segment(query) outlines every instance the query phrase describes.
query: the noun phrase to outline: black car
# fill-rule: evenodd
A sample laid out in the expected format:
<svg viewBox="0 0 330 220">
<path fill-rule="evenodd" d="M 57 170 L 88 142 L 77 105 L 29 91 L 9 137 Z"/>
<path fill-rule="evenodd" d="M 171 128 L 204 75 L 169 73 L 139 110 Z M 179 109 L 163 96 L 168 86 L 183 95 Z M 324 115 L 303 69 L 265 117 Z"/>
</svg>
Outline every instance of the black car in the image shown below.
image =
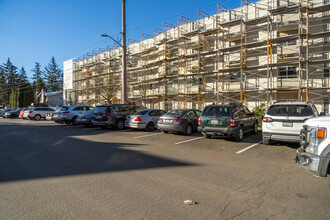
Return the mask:
<svg viewBox="0 0 330 220">
<path fill-rule="evenodd" d="M 130 115 L 136 112 L 136 108 L 135 105 L 125 104 L 114 104 L 112 105 L 104 105 L 96 106 L 95 110 L 94 111 L 94 116 L 92 120 L 92 124 L 95 126 L 101 127 L 101 128 L 105 129 L 109 127 L 115 128 L 120 130 L 125 128 L 125 124 L 126 116 Z"/>
<path fill-rule="evenodd" d="M 17 109 L 13 111 L 9 111 L 5 113 L 3 117 L 6 118 L 18 118 L 20 113 L 21 109 Z"/>
<path fill-rule="evenodd" d="M 198 131 L 201 132 L 204 137 L 209 138 L 214 135 L 219 136 L 232 137 L 236 140 L 242 140 L 244 133 L 250 132 L 253 133 L 257 133 L 258 123 L 255 114 L 250 112 L 248 108 L 240 103 L 228 103 L 230 104 L 212 105 L 206 106 L 203 111 L 200 117 L 199 122 Z"/>
</svg>

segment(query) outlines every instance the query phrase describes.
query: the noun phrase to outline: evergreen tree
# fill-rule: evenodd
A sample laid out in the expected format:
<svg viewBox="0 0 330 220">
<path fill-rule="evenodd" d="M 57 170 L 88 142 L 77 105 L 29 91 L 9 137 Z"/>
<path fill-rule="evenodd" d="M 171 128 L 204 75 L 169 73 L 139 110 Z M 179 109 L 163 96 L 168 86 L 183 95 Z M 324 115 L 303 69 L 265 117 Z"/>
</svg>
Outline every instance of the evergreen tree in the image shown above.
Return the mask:
<svg viewBox="0 0 330 220">
<path fill-rule="evenodd" d="M 35 94 L 35 102 L 39 103 L 40 101 L 40 96 L 39 94 L 43 91 L 41 90 L 45 89 L 45 84 L 42 77 L 43 77 L 43 72 L 42 72 L 40 63 L 36 62 L 35 65 L 35 67 L 30 71 L 34 72 L 33 77 L 32 75 L 33 82 L 33 86 Z"/>
<path fill-rule="evenodd" d="M 7 87 L 5 74 L 2 67 L 0 65 L 0 105 L 8 105 L 8 98 Z"/>
<path fill-rule="evenodd" d="M 17 67 L 12 64 L 10 60 L 10 58 L 8 58 L 7 62 L 2 65 L 1 67 L 5 82 L 5 85 L 2 91 L 2 92 L 6 94 L 2 95 L 6 98 L 5 103 L 6 104 L 10 104 L 9 102 L 9 98 L 12 91 L 12 89 L 16 88 L 18 85 L 18 80 Z"/>
<path fill-rule="evenodd" d="M 44 71 L 46 83 L 46 90 L 52 92 L 62 90 L 63 79 L 63 75 L 62 70 L 61 70 L 56 62 L 54 57 L 52 57 L 49 64 L 45 67 L 45 71 Z"/>
<path fill-rule="evenodd" d="M 24 67 L 22 67 L 19 72 L 18 79 L 19 83 L 18 83 L 20 86 L 20 83 L 28 82 L 28 78 Z"/>
</svg>

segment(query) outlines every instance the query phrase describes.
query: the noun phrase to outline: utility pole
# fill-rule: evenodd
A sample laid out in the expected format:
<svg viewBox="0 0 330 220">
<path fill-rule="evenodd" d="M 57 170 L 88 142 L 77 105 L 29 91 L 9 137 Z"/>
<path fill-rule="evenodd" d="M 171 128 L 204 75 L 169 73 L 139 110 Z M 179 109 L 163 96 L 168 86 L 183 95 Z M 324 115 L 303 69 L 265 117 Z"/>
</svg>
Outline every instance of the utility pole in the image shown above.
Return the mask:
<svg viewBox="0 0 330 220">
<path fill-rule="evenodd" d="M 127 104 L 128 99 L 127 94 L 127 71 L 126 46 L 126 9 L 125 4 L 126 6 L 126 0 L 123 0 L 122 3 L 122 95 L 121 100 L 122 104 Z"/>
<path fill-rule="evenodd" d="M 122 71 L 121 82 L 122 86 L 121 95 L 121 102 L 122 104 L 126 104 L 128 103 L 127 86 L 127 63 L 126 52 L 127 48 L 126 43 L 126 11 L 125 7 L 126 3 L 126 0 L 123 0 L 122 3 L 122 44 L 121 44 L 112 37 L 106 34 L 102 34 L 101 36 L 103 37 L 107 37 L 111 39 L 122 48 Z"/>
</svg>

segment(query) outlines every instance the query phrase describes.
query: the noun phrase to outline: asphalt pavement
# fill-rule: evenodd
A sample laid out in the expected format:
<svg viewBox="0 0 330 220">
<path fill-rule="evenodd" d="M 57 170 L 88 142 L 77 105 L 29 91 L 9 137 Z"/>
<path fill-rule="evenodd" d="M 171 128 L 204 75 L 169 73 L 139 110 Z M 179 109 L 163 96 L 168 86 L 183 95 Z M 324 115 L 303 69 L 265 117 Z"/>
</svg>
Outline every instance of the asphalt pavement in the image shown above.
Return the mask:
<svg viewBox="0 0 330 220">
<path fill-rule="evenodd" d="M 296 166 L 294 160 L 295 152 L 298 146 L 294 144 L 263 145 L 261 141 L 261 133 L 245 136 L 241 143 L 221 138 L 203 139 L 199 133 L 188 136 L 177 134 L 162 134 L 156 131 L 152 132 L 139 131 L 127 129 L 119 131 L 58 124 L 50 121 L 35 121 L 0 118 L 0 219 L 330 219 L 330 177 L 318 178 Z M 192 200 L 198 203 L 193 205 L 184 204 L 184 200 Z"/>
</svg>

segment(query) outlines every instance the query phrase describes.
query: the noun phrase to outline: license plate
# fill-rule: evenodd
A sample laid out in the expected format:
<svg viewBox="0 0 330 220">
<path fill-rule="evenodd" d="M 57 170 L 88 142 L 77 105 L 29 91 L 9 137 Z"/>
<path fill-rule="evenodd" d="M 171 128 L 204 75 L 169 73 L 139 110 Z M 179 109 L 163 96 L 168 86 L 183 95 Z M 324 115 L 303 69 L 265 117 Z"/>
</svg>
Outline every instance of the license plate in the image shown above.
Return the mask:
<svg viewBox="0 0 330 220">
<path fill-rule="evenodd" d="M 172 121 L 170 120 L 166 119 L 168 120 L 164 120 L 166 124 L 167 123 L 170 123 Z"/>
<path fill-rule="evenodd" d="M 211 120 L 211 124 L 217 125 L 218 124 L 218 120 Z"/>
<path fill-rule="evenodd" d="M 293 123 L 291 122 L 283 122 L 282 125 L 284 127 L 293 127 Z"/>
</svg>

